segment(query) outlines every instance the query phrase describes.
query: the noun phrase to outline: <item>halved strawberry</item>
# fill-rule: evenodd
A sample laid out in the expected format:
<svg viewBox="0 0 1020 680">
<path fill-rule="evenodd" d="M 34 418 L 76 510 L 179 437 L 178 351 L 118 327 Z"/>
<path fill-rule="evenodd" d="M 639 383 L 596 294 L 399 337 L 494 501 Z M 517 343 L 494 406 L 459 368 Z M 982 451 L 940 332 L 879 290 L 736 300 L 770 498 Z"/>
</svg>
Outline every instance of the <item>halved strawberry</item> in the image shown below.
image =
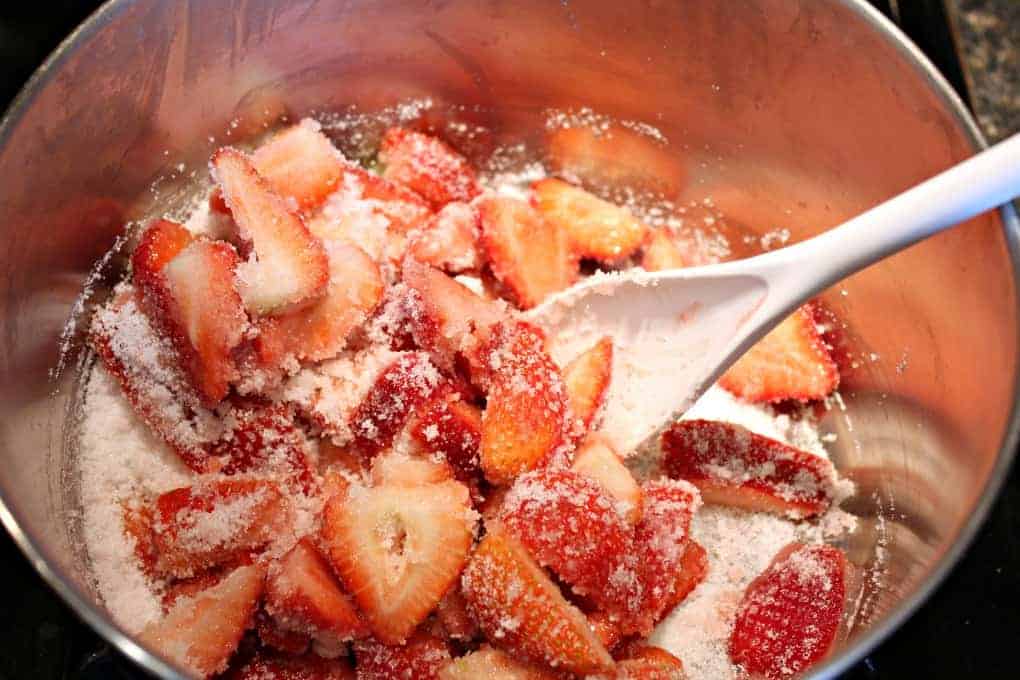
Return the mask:
<svg viewBox="0 0 1020 680">
<path fill-rule="evenodd" d="M 415 488 L 421 485 L 445 482 L 453 478 L 452 471 L 446 463 L 426 458 L 414 457 L 399 452 L 390 452 L 379 456 L 373 460 L 371 472 L 372 483 L 376 486 L 388 485 Z"/>
<path fill-rule="evenodd" d="M 417 631 L 403 645 L 389 646 L 372 639 L 357 642 L 354 647 L 358 680 L 436 680 L 440 669 L 450 661 L 451 656 L 446 643 L 441 639 L 423 631 Z"/>
<path fill-rule="evenodd" d="M 437 269 L 408 257 L 403 264 L 403 280 L 408 288 L 408 296 L 404 301 L 404 315 L 408 318 L 411 334 L 418 345 L 430 352 L 437 366 L 449 373 L 454 372 L 458 356 L 472 351 L 487 339 L 490 329 L 507 316 L 505 305 L 483 298 Z"/>
<path fill-rule="evenodd" d="M 481 246 L 493 275 L 509 298 L 519 307 L 525 309 L 536 306 L 551 294 L 569 287 L 578 278 L 578 262 L 571 250 L 567 232 L 559 223 L 546 220 L 528 204 L 518 199 L 494 195 L 483 197 L 476 202 L 481 222 Z"/>
<path fill-rule="evenodd" d="M 824 512 L 830 505 L 834 494 L 835 472 L 831 462 L 821 457 L 754 433 L 738 425 L 708 420 L 689 420 L 675 423 L 662 434 L 663 469 L 670 477 L 687 480 L 698 487 L 706 502 L 735 506 L 758 511 L 770 512 L 794 518 L 804 518 Z"/>
<path fill-rule="evenodd" d="M 276 367 L 291 358 L 301 361 L 320 361 L 334 357 L 345 347 L 352 332 L 366 322 L 383 298 L 384 286 L 378 265 L 362 250 L 356 246 L 344 243 L 331 243 L 327 249 L 330 271 L 330 280 L 324 296 L 298 310 L 285 314 L 260 320 L 256 347 L 261 365 Z"/>
<path fill-rule="evenodd" d="M 469 611 L 489 640 L 520 659 L 582 675 L 613 670 L 614 662 L 602 643 L 590 628 L 584 614 L 568 602 L 523 546 L 496 523 L 487 526 L 487 534 L 477 546 L 461 577 L 462 589 Z"/>
<path fill-rule="evenodd" d="M 153 523 L 155 546 L 158 554 L 157 569 L 160 573 L 181 577 L 191 576 L 203 570 L 243 556 L 262 547 L 276 536 L 289 520 L 286 502 L 278 487 L 272 482 L 252 479 L 227 479 L 200 483 L 164 493 L 156 499 Z"/>
<path fill-rule="evenodd" d="M 575 472 L 596 481 L 614 500 L 617 511 L 631 524 L 635 524 L 640 520 L 642 512 L 642 499 L 640 487 L 629 470 L 617 454 L 602 438 L 593 435 L 577 450 L 571 469 Z"/>
<path fill-rule="evenodd" d="M 223 419 L 223 423 L 228 429 L 221 437 L 206 447 L 211 466 L 218 465 L 220 474 L 231 475 L 249 472 L 275 473 L 283 475 L 286 480 L 295 482 L 307 493 L 314 483 L 305 437 L 294 421 L 292 410 L 283 405 L 273 405 L 256 402 L 248 402 L 235 405 Z"/>
<path fill-rule="evenodd" d="M 481 410 L 464 399 L 463 395 L 455 390 L 441 390 L 427 403 L 411 428 L 410 435 L 424 452 L 442 457 L 453 469 L 458 479 L 465 481 L 475 477 L 480 467 L 479 453 L 481 440 L 482 420 Z"/>
<path fill-rule="evenodd" d="M 517 478 L 504 500 L 499 516 L 502 526 L 519 541 L 540 564 L 550 569 L 577 594 L 582 595 L 603 606 L 611 606 L 617 603 L 616 593 L 610 582 L 624 556 L 632 552 L 631 528 L 617 511 L 611 497 L 597 482 L 569 470 L 540 469 L 524 474 Z"/>
<path fill-rule="evenodd" d="M 296 655 L 272 653 L 260 650 L 224 676 L 222 680 L 355 680 L 356 676 L 348 661 L 341 659 L 326 659 L 311 653 Z"/>
<path fill-rule="evenodd" d="M 550 670 L 517 660 L 500 650 L 484 644 L 480 649 L 453 660 L 441 669 L 437 676 L 439 680 L 561 680 L 562 676 Z"/>
<path fill-rule="evenodd" d="M 411 256 L 424 263 L 450 273 L 478 270 L 482 265 L 482 259 L 478 249 L 478 240 L 480 232 L 479 214 L 475 207 L 469 203 L 455 202 L 448 204 L 427 222 L 410 247 Z"/>
<path fill-rule="evenodd" d="M 264 177 L 278 194 L 292 201 L 298 209 L 303 210 L 319 205 L 338 185 L 342 176 L 341 165 L 343 161 L 341 154 L 321 131 L 320 124 L 310 119 L 304 120 L 276 134 L 253 153 L 252 162 L 259 174 Z"/>
<path fill-rule="evenodd" d="M 368 636 L 369 630 L 350 598 L 341 588 L 325 559 L 310 539 L 304 538 L 270 568 L 266 583 L 265 608 L 282 629 L 306 634 L 328 649 L 339 649 L 342 643 Z"/>
<path fill-rule="evenodd" d="M 196 677 L 206 678 L 225 670 L 229 659 L 237 647 L 245 631 L 251 626 L 257 602 L 263 590 L 265 572 L 262 567 L 253 565 L 238 568 L 217 585 L 193 597 L 177 601 L 165 618 L 146 627 L 138 636 L 139 641 Z"/>
<path fill-rule="evenodd" d="M 837 368 L 825 346 L 817 327 L 811 304 L 799 308 L 743 355 L 720 379 L 719 384 L 740 398 L 754 402 L 773 402 L 791 399 L 803 401 L 824 398 L 838 388 L 839 376 Z"/>
<path fill-rule="evenodd" d="M 450 639 L 462 641 L 470 641 L 478 637 L 480 631 L 477 624 L 471 617 L 468 611 L 466 602 L 458 587 L 452 587 L 439 602 L 436 611 L 437 618 L 446 636 Z"/>
<path fill-rule="evenodd" d="M 563 379 L 567 392 L 568 402 L 574 417 L 578 419 L 579 430 L 585 433 L 597 428 L 597 421 L 604 403 L 611 379 L 613 356 L 613 340 L 607 336 L 602 338 L 593 346 L 572 360 L 563 370 Z"/>
<path fill-rule="evenodd" d="M 808 546 L 794 543 L 780 551 L 767 569 L 748 586 L 737 612 L 728 647 L 730 658 L 750 675 L 771 680 L 799 675 L 825 657 L 832 647 L 843 618 L 847 562 L 844 553 L 835 547 L 822 545 Z"/>
<path fill-rule="evenodd" d="M 238 268 L 239 289 L 247 309 L 254 315 L 277 314 L 302 306 L 324 293 L 329 280 L 329 261 L 322 242 L 311 234 L 301 219 L 256 171 L 250 159 L 238 150 L 227 147 L 216 152 L 211 159 L 211 171 L 237 224 L 239 241 L 251 250 L 251 257 Z"/>
<path fill-rule="evenodd" d="M 332 564 L 365 615 L 375 636 L 385 644 L 402 644 L 426 617 L 456 580 L 465 562 L 472 543 L 475 517 L 471 510 L 467 488 L 457 482 L 447 481 L 412 488 L 387 485 L 368 488 L 355 484 L 344 495 L 333 497 L 326 505 L 323 517 L 322 536 Z"/>
<path fill-rule="evenodd" d="M 440 382 L 440 375 L 425 353 L 421 352 L 403 353 L 377 377 L 365 398 L 355 410 L 351 418 L 350 427 L 354 437 L 353 445 L 368 459 L 390 445 L 398 432 L 408 421 L 414 411 L 418 408 L 434 393 Z"/>
<path fill-rule="evenodd" d="M 379 156 L 384 165 L 383 177 L 394 182 L 408 186 L 429 201 L 437 209 L 453 201 L 471 201 L 480 191 L 474 172 L 464 157 L 437 138 L 402 128 L 397 127 L 388 129 L 382 139 Z"/>
<path fill-rule="evenodd" d="M 682 661 L 662 648 L 644 644 L 629 645 L 624 657 L 618 660 L 616 674 L 612 676 L 613 680 L 687 680 Z"/>
<path fill-rule="evenodd" d="M 288 655 L 300 655 L 309 650 L 312 642 L 310 637 L 302 633 L 283 629 L 277 623 L 263 608 L 256 613 L 255 622 L 255 630 L 259 641 L 263 647 L 284 653 Z"/>
<path fill-rule="evenodd" d="M 488 480 L 497 485 L 507 484 L 516 476 L 549 461 L 551 457 L 568 447 L 569 412 L 565 390 L 559 370 L 545 351 L 543 335 L 535 328 L 522 322 L 499 324 L 493 330 L 486 365 L 491 375 L 486 407 L 483 413 L 480 455 L 482 468 Z"/>
<path fill-rule="evenodd" d="M 572 251 L 581 258 L 592 258 L 608 264 L 618 263 L 632 256 L 643 244 L 648 228 L 626 209 L 603 200 L 582 189 L 555 178 L 547 178 L 532 184 L 532 202 L 546 220 L 557 224 L 569 234 Z"/>
</svg>

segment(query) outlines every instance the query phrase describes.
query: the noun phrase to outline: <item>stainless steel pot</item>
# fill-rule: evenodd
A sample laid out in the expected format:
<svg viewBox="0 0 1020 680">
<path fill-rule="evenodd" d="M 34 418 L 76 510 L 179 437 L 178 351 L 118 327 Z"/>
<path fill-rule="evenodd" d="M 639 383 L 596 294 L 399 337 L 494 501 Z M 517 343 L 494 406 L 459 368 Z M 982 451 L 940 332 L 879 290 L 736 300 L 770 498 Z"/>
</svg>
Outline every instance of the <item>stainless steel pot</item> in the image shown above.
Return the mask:
<svg viewBox="0 0 1020 680">
<path fill-rule="evenodd" d="M 732 219 L 762 230 L 785 226 L 795 239 L 820 231 L 971 154 L 983 142 L 970 116 L 931 65 L 882 17 L 857 0 L 558 2 L 239 1 L 143 2 L 115 0 L 90 19 L 39 70 L 6 117 L 0 135 L 0 216 L 6 248 L 0 275 L 0 518 L 39 571 L 87 622 L 140 665 L 169 678 L 174 671 L 112 624 L 92 588 L 76 519 L 76 479 L 68 460 L 75 448 L 75 328 L 69 328 L 71 366 L 54 379 L 63 328 L 93 262 L 112 246 L 125 221 L 157 210 L 176 196 L 191 168 L 202 169 L 212 147 L 251 131 L 285 109 L 293 116 L 354 105 L 369 111 L 410 97 L 431 96 L 440 109 L 490 129 L 492 143 L 519 138 L 542 144 L 545 107 L 580 107 L 656 125 L 671 143 L 656 168 L 679 200 L 710 196 Z M 906 618 L 942 579 L 969 543 L 1001 484 L 1017 439 L 1017 218 L 1008 208 L 980 218 L 872 268 L 832 291 L 826 299 L 848 323 L 847 338 L 859 364 L 844 377 L 845 410 L 824 417 L 823 426 L 837 433 L 834 457 L 860 490 L 852 505 L 863 525 L 847 546 L 862 578 L 861 599 L 843 647 L 817 674 L 829 677 L 861 657 Z M 635 155 L 614 158 L 640 178 Z"/>
</svg>

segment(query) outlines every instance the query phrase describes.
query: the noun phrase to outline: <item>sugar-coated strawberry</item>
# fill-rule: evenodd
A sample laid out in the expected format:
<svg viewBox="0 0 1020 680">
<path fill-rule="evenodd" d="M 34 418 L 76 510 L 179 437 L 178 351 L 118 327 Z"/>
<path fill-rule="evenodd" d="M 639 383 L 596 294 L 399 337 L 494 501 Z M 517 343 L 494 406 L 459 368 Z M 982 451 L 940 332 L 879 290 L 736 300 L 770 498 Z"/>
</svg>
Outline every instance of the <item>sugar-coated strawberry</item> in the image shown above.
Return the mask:
<svg viewBox="0 0 1020 680">
<path fill-rule="evenodd" d="M 616 616 L 604 611 L 595 610 L 586 613 L 590 628 L 601 641 L 606 648 L 611 651 L 621 642 L 623 635 L 619 622 L 616 620 Z"/>
<path fill-rule="evenodd" d="M 289 655 L 300 655 L 309 650 L 312 642 L 311 638 L 306 634 L 284 629 L 263 609 L 259 609 L 255 617 L 255 632 L 261 646 L 273 650 Z"/>
<path fill-rule="evenodd" d="M 296 207 L 303 210 L 319 205 L 338 185 L 342 175 L 341 166 L 343 159 L 339 152 L 322 132 L 318 123 L 310 119 L 305 119 L 273 136 L 269 141 L 261 145 L 252 155 L 252 161 L 259 174 L 264 177 L 275 191 L 282 196 L 293 201 Z"/>
<path fill-rule="evenodd" d="M 618 658 L 616 673 L 612 676 L 613 680 L 687 680 L 682 661 L 662 648 L 644 644 L 628 645 L 625 656 Z"/>
<path fill-rule="evenodd" d="M 380 148 L 380 159 L 385 165 L 383 177 L 389 180 L 409 187 L 425 198 L 437 209 L 453 201 L 471 201 L 480 191 L 474 172 L 466 159 L 439 139 L 414 131 L 402 128 L 390 128 L 384 135 Z"/>
<path fill-rule="evenodd" d="M 121 512 L 124 537 L 132 544 L 132 551 L 144 573 L 151 574 L 155 568 L 158 557 L 153 534 L 153 507 L 148 503 L 135 500 L 121 503 Z"/>
<path fill-rule="evenodd" d="M 483 262 L 478 246 L 478 240 L 480 232 L 479 213 L 473 205 L 461 201 L 448 204 L 427 222 L 410 247 L 411 256 L 424 263 L 450 273 L 458 273 L 480 269 Z"/>
<path fill-rule="evenodd" d="M 662 227 L 650 231 L 642 253 L 641 267 L 648 271 L 661 271 L 692 266 L 698 263 L 681 247 L 672 231 L 667 227 Z"/>
<path fill-rule="evenodd" d="M 275 653 L 259 650 L 248 658 L 244 659 L 233 669 L 223 676 L 222 680 L 356 680 L 356 674 L 346 659 L 327 659 L 311 653 L 299 653 L 295 655 Z"/>
<path fill-rule="evenodd" d="M 462 575 L 461 586 L 469 611 L 489 641 L 506 650 L 515 658 L 581 675 L 611 671 L 615 664 L 602 643 L 591 629 L 584 614 L 566 600 L 554 582 L 549 578 L 524 547 L 495 522 L 487 526 L 487 534 L 477 546 Z"/>
<path fill-rule="evenodd" d="M 446 642 L 439 638 L 423 631 L 417 631 L 402 645 L 389 646 L 372 639 L 357 642 L 354 646 L 357 676 L 357 680 L 436 680 L 440 669 L 448 663 L 451 657 Z"/>
<path fill-rule="evenodd" d="M 636 253 L 645 240 L 647 227 L 626 209 L 603 200 L 582 189 L 555 178 L 538 180 L 532 187 L 532 202 L 546 220 L 557 224 L 568 233 L 573 252 L 581 258 L 591 258 L 610 264 L 622 261 Z"/>
<path fill-rule="evenodd" d="M 131 258 L 132 266 L 132 280 L 144 295 L 157 294 L 162 284 L 162 273 L 166 265 L 195 240 L 194 236 L 180 224 L 164 219 L 158 219 L 152 221 L 142 233 Z"/>
<path fill-rule="evenodd" d="M 670 610 L 685 600 L 689 594 L 704 581 L 708 574 L 709 566 L 707 551 L 698 543 L 692 540 L 687 543 L 674 584 L 673 599 L 666 611 Z"/>
<path fill-rule="evenodd" d="M 451 468 L 444 462 L 422 457 L 413 456 L 394 451 L 376 457 L 372 462 L 371 476 L 372 482 L 375 486 L 387 485 L 394 486 L 401 486 L 413 489 L 422 485 L 445 482 L 454 478 Z"/>
<path fill-rule="evenodd" d="M 327 249 L 330 271 L 330 279 L 325 295 L 302 308 L 292 312 L 260 320 L 256 347 L 261 365 L 275 367 L 292 358 L 301 361 L 321 361 L 334 357 L 345 347 L 352 332 L 364 324 L 382 301 L 384 286 L 378 265 L 359 247 L 345 243 L 331 243 Z"/>
<path fill-rule="evenodd" d="M 486 365 L 491 375 L 486 407 L 483 413 L 480 455 L 482 468 L 488 480 L 497 485 L 507 484 L 516 476 L 549 461 L 554 455 L 568 446 L 569 412 L 565 390 L 559 370 L 545 351 L 544 338 L 539 330 L 525 323 L 515 322 L 498 325 L 493 331 L 489 346 L 493 348 L 486 353 Z"/>
<path fill-rule="evenodd" d="M 441 389 L 429 400 L 412 426 L 410 434 L 421 450 L 429 454 L 441 456 L 451 467 L 461 482 L 474 478 L 479 470 L 480 462 L 479 454 L 481 441 L 482 415 L 479 408 L 466 400 L 462 394 L 452 389 Z"/>
<path fill-rule="evenodd" d="M 632 474 L 609 444 L 596 435 L 592 435 L 576 451 L 571 469 L 575 472 L 596 481 L 614 500 L 617 511 L 631 524 L 635 524 L 640 520 L 642 512 L 642 497 L 640 487 Z"/>
<path fill-rule="evenodd" d="M 749 585 L 739 606 L 728 646 L 730 658 L 752 676 L 771 680 L 799 675 L 825 657 L 831 649 L 842 621 L 845 605 L 847 560 L 841 550 L 830 546 L 791 544 L 779 552 L 768 568 Z"/>
<path fill-rule="evenodd" d="M 212 157 L 211 170 L 237 225 L 239 241 L 252 253 L 238 268 L 239 289 L 248 311 L 255 315 L 279 314 L 308 303 L 323 294 L 329 282 L 329 261 L 322 242 L 311 234 L 300 217 L 254 168 L 250 159 L 239 151 L 228 147 L 220 149 Z"/>
<path fill-rule="evenodd" d="M 505 294 L 520 308 L 527 309 L 536 306 L 551 294 L 569 287 L 578 277 L 578 261 L 571 249 L 567 232 L 559 223 L 546 220 L 526 202 L 514 198 L 493 195 L 484 197 L 476 201 L 481 223 L 481 246 L 493 275 Z"/>
<path fill-rule="evenodd" d="M 225 670 L 245 631 L 252 625 L 255 608 L 263 590 L 265 573 L 262 567 L 253 565 L 238 568 L 217 585 L 190 598 L 178 600 L 164 618 L 146 627 L 139 635 L 138 640 L 195 677 L 207 678 Z"/>
<path fill-rule="evenodd" d="M 675 423 L 662 434 L 663 469 L 670 477 L 687 480 L 699 488 L 705 501 L 799 518 L 813 516 L 825 511 L 832 502 L 835 484 L 835 470 L 828 460 L 730 423 L 704 420 L 689 420 Z"/>
<path fill-rule="evenodd" d="M 540 564 L 550 569 L 577 594 L 586 596 L 597 603 L 610 606 L 616 604 L 611 580 L 623 557 L 632 552 L 631 528 L 617 511 L 612 497 L 596 481 L 569 470 L 541 469 L 526 473 L 517 478 L 504 500 L 499 517 L 504 529 L 516 538 Z"/>
<path fill-rule="evenodd" d="M 164 612 L 168 612 L 178 600 L 191 598 L 213 587 L 221 582 L 237 568 L 253 564 L 254 560 L 248 555 L 243 555 L 224 564 L 219 565 L 185 578 L 173 579 L 167 582 L 161 593 L 160 597 Z"/>
<path fill-rule="evenodd" d="M 339 649 L 343 643 L 369 635 L 368 628 L 348 595 L 344 592 L 325 559 L 311 540 L 305 537 L 269 569 L 266 586 L 265 605 L 267 611 L 282 629 L 306 634 L 328 649 Z"/>
<path fill-rule="evenodd" d="M 366 617 L 375 636 L 384 644 L 402 644 L 428 615 L 457 579 L 467 558 L 473 539 L 475 516 L 471 510 L 467 487 L 453 481 L 420 485 L 415 488 L 391 485 L 369 487 L 353 484 L 344 495 L 333 497 L 326 505 L 323 516 L 322 539 L 334 568 Z"/>
<path fill-rule="evenodd" d="M 408 257 L 403 264 L 403 281 L 408 288 L 403 311 L 408 320 L 413 341 L 429 352 L 437 366 L 449 373 L 454 372 L 459 355 L 472 352 L 487 339 L 489 330 L 507 316 L 505 305 L 485 299 L 437 269 Z"/>
<path fill-rule="evenodd" d="M 598 418 L 605 401 L 612 375 L 613 347 L 612 339 L 607 336 L 602 338 L 593 346 L 572 360 L 563 370 L 563 378 L 572 415 L 578 420 L 578 429 L 582 432 L 586 433 L 597 428 Z"/>
<path fill-rule="evenodd" d="M 378 376 L 364 399 L 352 414 L 350 426 L 354 436 L 354 446 L 367 457 L 371 457 L 391 444 L 396 434 L 408 421 L 416 409 L 420 408 L 435 391 L 440 383 L 440 375 L 425 353 L 421 352 L 403 353 Z"/>
<path fill-rule="evenodd" d="M 469 641 L 478 637 L 480 631 L 476 622 L 472 619 L 463 596 L 459 588 L 455 586 L 448 591 L 438 604 L 436 611 L 436 616 L 446 636 L 450 639 L 462 641 Z"/>
<path fill-rule="evenodd" d="M 453 660 L 441 669 L 437 676 L 439 680 L 562 680 L 562 675 L 542 667 L 526 663 L 516 659 L 496 648 L 484 645 L 477 650 Z"/>
<path fill-rule="evenodd" d="M 291 410 L 284 405 L 248 402 L 235 405 L 222 420 L 227 430 L 221 437 L 205 447 L 212 465 L 217 465 L 220 473 L 228 476 L 243 473 L 276 473 L 297 484 L 306 492 L 310 490 L 314 483 L 305 437 L 295 422 Z"/>
<path fill-rule="evenodd" d="M 838 388 L 839 374 L 817 327 L 812 307 L 809 303 L 795 311 L 742 356 L 720 379 L 720 385 L 740 398 L 754 402 L 773 402 L 787 400 L 805 401 L 824 398 Z"/>
<path fill-rule="evenodd" d="M 158 554 L 157 569 L 160 573 L 181 577 L 190 576 L 209 568 L 244 556 L 265 546 L 289 521 L 287 504 L 280 490 L 273 482 L 251 479 L 227 479 L 199 483 L 167 492 L 156 498 L 153 516 L 154 542 Z"/>
</svg>

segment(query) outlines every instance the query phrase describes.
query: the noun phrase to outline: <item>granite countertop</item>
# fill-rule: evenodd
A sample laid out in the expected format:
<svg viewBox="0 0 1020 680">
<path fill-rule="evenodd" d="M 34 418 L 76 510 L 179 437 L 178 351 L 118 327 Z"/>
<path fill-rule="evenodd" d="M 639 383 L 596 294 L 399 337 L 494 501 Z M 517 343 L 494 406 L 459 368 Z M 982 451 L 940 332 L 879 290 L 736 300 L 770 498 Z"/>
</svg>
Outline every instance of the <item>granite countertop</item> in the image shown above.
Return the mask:
<svg viewBox="0 0 1020 680">
<path fill-rule="evenodd" d="M 980 125 L 990 142 L 998 141 L 1020 130 L 1020 2 L 1016 0 L 949 0 L 953 10 L 952 14 L 972 103 Z"/>
</svg>

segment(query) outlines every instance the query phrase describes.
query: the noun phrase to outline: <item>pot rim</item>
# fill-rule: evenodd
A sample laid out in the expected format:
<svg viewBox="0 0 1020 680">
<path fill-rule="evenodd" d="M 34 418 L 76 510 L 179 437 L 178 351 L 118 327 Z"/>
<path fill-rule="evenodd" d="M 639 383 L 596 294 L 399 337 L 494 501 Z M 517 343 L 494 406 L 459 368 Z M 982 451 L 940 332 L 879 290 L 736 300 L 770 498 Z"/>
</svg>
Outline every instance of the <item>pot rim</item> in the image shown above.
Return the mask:
<svg viewBox="0 0 1020 680">
<path fill-rule="evenodd" d="M 999 452 L 980 498 L 949 548 L 938 560 L 924 582 L 886 614 L 883 620 L 843 649 L 839 654 L 814 669 L 809 677 L 817 679 L 838 677 L 874 649 L 913 615 L 942 583 L 973 542 L 1007 478 L 1020 438 L 1020 379 L 1020 374 L 1014 376 L 1010 417 L 999 448 Z M 161 677 L 182 678 L 177 670 L 139 644 L 63 574 L 61 569 L 48 561 L 42 549 L 30 535 L 23 531 L 14 507 L 9 505 L 0 487 L 0 522 L 41 577 L 83 621 L 120 652 L 144 669 Z M 921 51 L 895 24 L 864 0 L 835 0 L 839 4 L 857 14 L 900 53 L 936 94 L 961 125 L 975 152 L 989 145 L 967 107 L 949 83 Z M 78 46 L 117 18 L 134 0 L 107 0 L 58 45 L 27 81 L 0 120 L 0 149 L 5 146 L 13 129 L 37 94 L 50 80 L 58 68 Z M 999 208 L 1011 264 L 1014 290 L 1020 280 L 1020 221 L 1012 203 Z"/>
</svg>

